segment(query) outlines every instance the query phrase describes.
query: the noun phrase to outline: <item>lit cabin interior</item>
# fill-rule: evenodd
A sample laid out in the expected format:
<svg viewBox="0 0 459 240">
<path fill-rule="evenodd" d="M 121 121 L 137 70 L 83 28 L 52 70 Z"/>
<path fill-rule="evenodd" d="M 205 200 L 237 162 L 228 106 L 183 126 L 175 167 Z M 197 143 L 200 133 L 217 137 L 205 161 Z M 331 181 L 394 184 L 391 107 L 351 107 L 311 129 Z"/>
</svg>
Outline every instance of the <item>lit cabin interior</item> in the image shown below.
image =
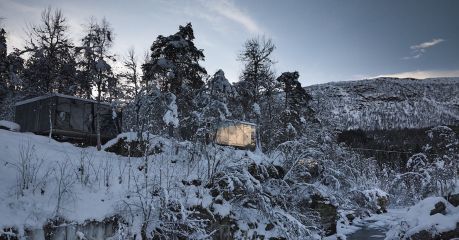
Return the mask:
<svg viewBox="0 0 459 240">
<path fill-rule="evenodd" d="M 221 124 L 217 129 L 215 137 L 215 141 L 217 144 L 231 146 L 244 149 L 255 149 L 256 143 L 256 138 L 255 134 L 256 128 L 255 124 L 243 122 L 232 121 L 228 121 Z"/>
</svg>

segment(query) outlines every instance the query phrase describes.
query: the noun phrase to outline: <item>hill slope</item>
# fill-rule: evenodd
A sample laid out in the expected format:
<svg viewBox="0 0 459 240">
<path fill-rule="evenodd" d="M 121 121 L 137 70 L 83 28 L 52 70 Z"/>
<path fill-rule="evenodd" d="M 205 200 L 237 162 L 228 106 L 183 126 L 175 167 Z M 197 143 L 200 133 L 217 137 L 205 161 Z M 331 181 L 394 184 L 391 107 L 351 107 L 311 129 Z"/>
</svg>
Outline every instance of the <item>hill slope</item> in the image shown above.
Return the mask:
<svg viewBox="0 0 459 240">
<path fill-rule="evenodd" d="M 321 121 L 339 129 L 362 129 L 366 130 L 404 128 L 420 128 L 438 125 L 459 125 L 459 78 L 435 78 L 422 80 L 412 79 L 384 78 L 366 80 L 328 83 L 306 87 L 307 91 L 313 96 L 312 106 Z"/>
</svg>

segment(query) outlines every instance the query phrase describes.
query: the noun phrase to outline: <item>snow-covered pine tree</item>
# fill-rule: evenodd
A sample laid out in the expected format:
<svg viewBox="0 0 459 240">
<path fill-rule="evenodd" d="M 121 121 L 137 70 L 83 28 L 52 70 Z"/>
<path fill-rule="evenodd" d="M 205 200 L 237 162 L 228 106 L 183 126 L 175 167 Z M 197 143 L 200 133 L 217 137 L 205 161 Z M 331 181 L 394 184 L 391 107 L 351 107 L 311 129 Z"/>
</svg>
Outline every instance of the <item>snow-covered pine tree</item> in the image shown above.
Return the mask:
<svg viewBox="0 0 459 240">
<path fill-rule="evenodd" d="M 6 35 L 6 31 L 2 28 L 0 28 L 0 103 L 6 97 L 7 91 L 7 83 L 9 76 L 8 71 L 7 50 Z"/>
<path fill-rule="evenodd" d="M 21 75 L 22 75 L 24 68 L 24 60 L 20 57 L 20 53 L 18 49 L 15 49 L 12 53 L 7 54 L 7 38 L 5 29 L 1 27 L 0 32 L 0 119 L 9 120 L 13 120 L 14 116 L 14 103 L 22 97 L 20 93 L 22 85 Z"/>
<path fill-rule="evenodd" d="M 179 26 L 179 31 L 172 35 L 166 37 L 161 35 L 154 41 L 151 47 L 151 53 L 149 61 L 142 65 L 144 76 L 144 81 L 155 83 L 162 92 L 169 92 L 175 95 L 177 103 L 180 123 L 180 137 L 187 139 L 192 137 L 195 129 L 190 126 L 186 120 L 191 119 L 190 115 L 193 111 L 193 107 L 192 100 L 195 98 L 197 91 L 204 85 L 203 76 L 207 73 L 204 67 L 201 66 L 199 62 L 204 60 L 203 50 L 197 48 L 194 44 L 194 35 L 191 22 L 184 26 Z"/>
<path fill-rule="evenodd" d="M 9 90 L 10 93 L 14 95 L 18 95 L 22 91 L 23 87 L 23 81 L 22 79 L 24 71 L 24 60 L 21 56 L 21 53 L 19 49 L 14 49 L 14 51 L 8 54 L 7 60 L 8 66 L 8 73 L 7 86 Z"/>
<path fill-rule="evenodd" d="M 210 134 L 213 132 L 220 122 L 231 116 L 231 112 L 229 111 L 228 104 L 229 100 L 234 98 L 236 92 L 234 88 L 225 76 L 223 70 L 218 70 L 207 82 L 203 90 L 198 95 L 195 100 L 195 104 L 199 110 L 195 112 L 196 124 L 199 127 L 196 136 L 208 142 Z"/>
<path fill-rule="evenodd" d="M 284 140 L 292 140 L 298 132 L 302 132 L 302 128 L 304 127 L 305 117 L 305 113 L 308 105 L 308 101 L 311 100 L 311 96 L 306 92 L 299 81 L 299 74 L 296 70 L 295 72 L 285 72 L 280 75 L 277 79 L 278 82 L 282 84 L 282 88 L 285 95 L 285 99 L 284 110 L 281 114 L 281 118 L 282 124 L 281 124 L 284 128 Z"/>
</svg>

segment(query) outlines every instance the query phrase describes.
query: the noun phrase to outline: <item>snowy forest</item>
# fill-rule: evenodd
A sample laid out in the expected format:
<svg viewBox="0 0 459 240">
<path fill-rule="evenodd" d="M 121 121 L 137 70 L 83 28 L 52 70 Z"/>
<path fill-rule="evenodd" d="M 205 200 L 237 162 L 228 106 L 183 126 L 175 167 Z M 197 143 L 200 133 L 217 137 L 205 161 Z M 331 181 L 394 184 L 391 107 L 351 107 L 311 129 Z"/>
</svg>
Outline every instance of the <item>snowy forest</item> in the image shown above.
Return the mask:
<svg viewBox="0 0 459 240">
<path fill-rule="evenodd" d="M 325 84 L 303 87 L 298 69 L 278 74 L 273 53 L 281 50 L 269 36 L 257 36 L 242 42 L 236 58 L 242 67 L 238 81 L 230 82 L 223 71 L 209 72 L 203 67 L 206 51 L 195 45 L 194 25 L 187 23 L 170 30 L 173 35 L 160 35 L 153 39 L 147 53 L 130 48 L 123 54 L 111 49 L 118 36 L 107 18 L 92 18 L 85 24 L 81 39 L 72 39 L 68 20 L 63 11 L 50 7 L 43 10 L 40 21 L 27 27 L 23 48 L 9 47 L 7 22 L 0 20 L 0 239 L 226 239 L 459 239 L 459 78 L 442 78 L 426 80 L 387 78 Z M 110 104 L 113 119 L 122 118 L 118 136 L 108 141 L 100 139 L 100 113 L 95 112 L 95 142 L 67 138 L 52 131 L 54 123 L 49 111 L 49 135 L 21 131 L 15 112 L 17 102 L 53 94 L 57 94 Z M 240 123 L 254 126 L 253 149 L 216 143 L 216 131 L 227 123 Z"/>
</svg>

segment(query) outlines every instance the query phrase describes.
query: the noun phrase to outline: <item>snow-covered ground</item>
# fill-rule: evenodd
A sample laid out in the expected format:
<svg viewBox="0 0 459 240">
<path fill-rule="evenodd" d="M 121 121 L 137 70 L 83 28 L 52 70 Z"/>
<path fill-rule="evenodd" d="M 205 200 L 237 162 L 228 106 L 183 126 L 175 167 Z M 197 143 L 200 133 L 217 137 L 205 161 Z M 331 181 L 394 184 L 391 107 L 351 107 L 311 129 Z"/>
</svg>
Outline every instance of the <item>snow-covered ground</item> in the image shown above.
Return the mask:
<svg viewBox="0 0 459 240">
<path fill-rule="evenodd" d="M 159 152 L 150 156 L 146 167 L 144 158 L 125 157 L 104 151 L 97 151 L 95 147 L 80 148 L 68 143 L 59 142 L 44 136 L 9 131 L 0 129 L 0 227 L 15 227 L 22 234 L 25 229 L 40 229 L 50 219 L 58 216 L 75 223 L 82 223 L 88 220 L 100 221 L 120 213 L 133 217 L 129 222 L 133 232 L 138 232 L 142 221 L 142 210 L 137 201 L 143 197 L 140 189 L 144 176 L 145 169 L 148 167 L 149 189 L 158 186 L 166 190 L 160 198 L 179 200 L 185 206 L 207 206 L 211 203 L 208 191 L 204 194 L 202 184 L 199 188 L 192 185 L 184 188 L 184 181 L 200 179 L 205 179 L 209 171 L 220 171 L 220 167 L 229 167 L 254 162 L 263 161 L 263 155 L 246 151 L 223 147 L 216 147 L 206 151 L 208 159 L 204 162 L 198 156 L 189 142 L 179 142 L 153 135 L 148 136 L 152 146 L 158 147 Z M 215 206 L 215 210 L 223 216 L 231 210 L 230 205 Z M 136 133 L 123 133 L 118 138 L 135 139 Z M 160 203 L 151 200 L 152 208 L 155 213 L 160 211 Z M 116 138 L 103 146 L 103 150 L 117 142 Z M 212 164 L 212 169 L 208 168 L 208 164 Z"/>
<path fill-rule="evenodd" d="M 305 190 L 300 194 L 275 176 L 277 170 L 268 167 L 273 161 L 261 153 L 234 149 L 226 147 L 198 145 L 187 142 L 180 142 L 154 135 L 144 135 L 155 151 L 146 162 L 144 158 L 124 157 L 105 151 L 97 151 L 95 147 L 80 148 L 68 143 L 57 142 L 47 137 L 32 134 L 0 130 L 0 227 L 16 227 L 20 232 L 26 229 L 39 229 L 49 219 L 58 215 L 72 222 L 81 223 L 87 220 L 102 220 L 117 214 L 132 216 L 128 225 L 138 234 L 142 221 L 142 210 L 137 201 L 152 193 L 156 194 L 147 202 L 156 216 L 161 215 L 161 206 L 172 208 L 178 206 L 170 216 L 178 215 L 195 217 L 208 214 L 212 218 L 217 216 L 221 219 L 237 219 L 238 234 L 261 234 L 274 237 L 295 230 L 319 238 L 315 231 L 317 222 L 311 222 L 309 228 L 305 228 L 294 207 L 281 208 L 280 205 L 267 205 L 277 200 L 286 205 L 299 200 L 307 200 L 312 193 Z M 411 234 L 420 229 L 446 230 L 452 228 L 452 223 L 459 222 L 459 209 L 445 203 L 447 214 L 429 216 L 430 211 L 437 198 L 429 198 L 408 209 L 389 209 L 388 213 L 376 215 L 363 219 L 354 219 L 352 225 L 338 221 L 338 233 L 334 238 L 347 236 L 350 240 L 359 234 L 366 234 L 376 239 L 388 232 L 387 239 L 400 233 Z M 366 186 L 360 195 L 367 200 L 365 206 L 376 211 L 379 198 L 386 196 L 384 192 L 373 186 Z M 333 192 L 325 186 L 317 182 L 305 185 L 317 190 L 323 189 L 321 196 L 331 195 L 331 200 L 335 199 L 332 194 L 339 194 L 341 198 L 345 197 L 344 192 Z M 116 145 L 119 138 L 124 138 L 128 141 L 136 139 L 136 133 L 124 133 L 103 146 L 104 150 Z M 258 195 L 263 197 L 263 205 L 271 215 L 260 213 Z M 148 191 L 143 192 L 144 173 L 148 168 Z M 153 228 L 159 225 L 159 219 L 151 217 Z M 207 177 L 210 172 L 218 176 L 213 182 Z M 402 221 L 407 223 L 406 228 L 398 228 Z M 206 236 L 207 232 L 194 231 L 201 236 Z M 272 222 L 283 220 L 281 223 L 274 226 Z M 342 204 L 353 200 L 341 199 Z M 423 218 L 430 220 L 423 225 Z M 326 153 L 316 152 L 318 157 Z M 237 199 L 245 199 L 236 205 Z M 201 230 L 206 227 L 198 226 L 195 228 Z M 266 230 L 268 225 L 275 230 Z M 340 151 L 338 157 L 346 153 Z M 289 199 L 281 199 L 289 194 Z M 253 172 L 248 173 L 250 165 Z"/>
<path fill-rule="evenodd" d="M 388 240 L 409 239 L 413 235 L 422 231 L 427 231 L 429 235 L 433 236 L 456 229 L 459 219 L 459 206 L 455 207 L 442 197 L 429 197 L 410 207 L 395 209 L 388 209 L 387 213 L 373 215 L 369 217 L 361 219 L 360 218 L 354 219 L 351 225 L 343 223 L 339 221 L 337 227 L 337 234 L 326 239 L 330 240 L 339 238 L 348 240 L 367 239 L 384 239 Z M 430 214 L 438 202 L 445 204 L 445 209 L 443 213 Z"/>
<path fill-rule="evenodd" d="M 459 221 L 459 206 L 455 207 L 445 199 L 441 197 L 429 197 L 422 200 L 418 203 L 410 208 L 402 215 L 400 220 L 393 223 L 390 230 L 386 236 L 386 240 L 409 239 L 414 235 L 422 231 L 426 231 L 428 236 L 440 235 L 442 233 L 455 230 Z M 440 203 L 443 203 L 444 209 L 435 205 Z M 435 208 L 440 209 L 438 213 L 432 212 Z"/>
<path fill-rule="evenodd" d="M 0 130 L 0 217 L 0 226 L 14 226 L 20 229 L 25 226 L 32 228 L 41 228 L 46 221 L 57 213 L 74 221 L 83 221 L 89 219 L 101 220 L 113 214 L 114 206 L 123 196 L 125 185 L 116 184 L 114 179 L 120 169 L 111 169 L 109 187 L 103 186 L 100 182 L 86 185 L 77 183 L 79 174 L 78 169 L 81 164 L 94 160 L 88 170 L 93 172 L 95 176 L 91 176 L 87 179 L 88 183 L 93 181 L 97 174 L 102 178 L 104 170 L 104 165 L 110 162 L 111 166 L 121 166 L 122 158 L 112 153 L 98 152 L 94 147 L 78 148 L 68 143 L 60 143 L 46 137 L 37 135 Z M 28 186 L 21 186 L 22 176 L 28 178 L 24 180 Z M 60 194 L 61 202 L 58 210 L 58 198 Z"/>
</svg>

